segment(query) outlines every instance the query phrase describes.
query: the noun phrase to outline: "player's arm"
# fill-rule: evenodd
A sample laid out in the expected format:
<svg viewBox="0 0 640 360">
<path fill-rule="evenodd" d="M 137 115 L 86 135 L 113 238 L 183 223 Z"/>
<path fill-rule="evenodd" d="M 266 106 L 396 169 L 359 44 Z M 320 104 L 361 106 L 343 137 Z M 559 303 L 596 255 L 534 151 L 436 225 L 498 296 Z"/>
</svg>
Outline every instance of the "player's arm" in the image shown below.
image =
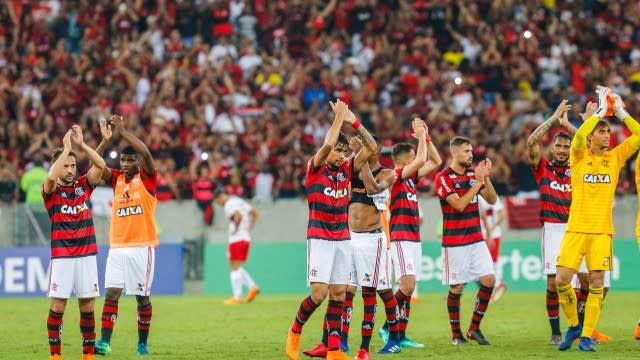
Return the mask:
<svg viewBox="0 0 640 360">
<path fill-rule="evenodd" d="M 569 131 L 571 135 L 575 134 L 577 132 L 577 128 L 572 124 L 571 123 L 568 118 L 568 112 L 565 112 L 558 121 L 559 124 Z"/>
<path fill-rule="evenodd" d="M 103 154 L 107 147 L 111 139 L 113 134 L 112 129 L 112 124 L 105 121 L 100 121 L 100 130 L 102 137 L 102 139 L 96 149 L 96 153 L 99 155 Z M 105 183 L 110 184 L 112 175 L 111 169 L 105 165 L 105 167 L 101 174 L 101 178 Z"/>
<path fill-rule="evenodd" d="M 427 137 L 426 141 L 427 145 L 427 160 L 425 164 L 418 170 L 418 176 L 419 178 L 427 175 L 434 170 L 439 168 L 442 164 L 442 160 L 435 146 L 431 140 L 430 136 L 428 134 L 428 127 L 427 130 Z"/>
<path fill-rule="evenodd" d="M 85 143 L 83 139 L 83 133 L 81 128 L 77 125 L 73 125 L 71 138 L 74 143 L 78 146 L 86 153 L 88 157 L 91 162 L 91 166 L 87 174 L 87 179 L 90 185 L 94 188 L 101 180 L 102 174 L 106 166 L 104 159 L 94 150 Z"/>
<path fill-rule="evenodd" d="M 375 140 L 362 124 L 358 121 L 355 115 L 351 110 L 347 109 L 344 120 L 353 126 L 353 127 L 357 132 L 363 144 L 363 148 L 355 155 L 353 164 L 354 172 L 359 172 L 362 167 L 368 160 L 378 149 L 378 145 Z"/>
<path fill-rule="evenodd" d="M 330 104 L 335 113 L 335 117 L 332 125 L 326 134 L 324 142 L 321 148 L 316 153 L 313 158 L 313 165 L 314 169 L 320 168 L 325 161 L 337 142 L 338 137 L 342 126 L 347 109 L 347 105 L 345 103 L 338 99 L 335 104 L 330 102 Z"/>
<path fill-rule="evenodd" d="M 541 157 L 541 152 L 539 144 L 541 140 L 548 132 L 553 125 L 570 109 L 570 105 L 568 105 L 568 100 L 564 99 L 558 106 L 552 116 L 536 128 L 532 134 L 527 138 L 528 156 L 530 165 L 535 169 L 537 169 L 540 163 Z"/>
<path fill-rule="evenodd" d="M 251 232 L 254 228 L 259 218 L 259 213 L 256 209 L 252 207 L 249 213 L 250 215 L 250 223 L 249 228 Z"/>
<path fill-rule="evenodd" d="M 479 182 L 475 182 L 472 186 L 461 198 L 457 193 L 451 193 L 445 198 L 447 202 L 450 205 L 459 212 L 462 212 L 478 193 L 482 187 L 482 184 Z"/>
<path fill-rule="evenodd" d="M 365 188 L 367 194 L 371 195 L 379 193 L 390 187 L 394 183 L 395 177 L 392 170 L 385 170 L 380 173 L 377 177 L 374 177 L 371 171 L 369 164 L 365 162 L 365 164 L 360 171 L 360 177 L 364 184 Z"/>
<path fill-rule="evenodd" d="M 131 133 L 125 129 L 124 124 L 124 120 L 122 116 L 116 115 L 112 115 L 110 118 L 113 122 L 120 135 L 125 141 L 131 145 L 136 152 L 142 156 L 142 166 L 144 170 L 147 174 L 151 175 L 155 172 L 155 168 L 152 155 L 150 151 L 146 145 L 139 139 Z"/>
<path fill-rule="evenodd" d="M 231 216 L 231 221 L 234 225 L 234 228 L 231 234 L 235 234 L 239 229 L 242 219 L 242 215 L 240 211 L 236 210 Z"/>
<path fill-rule="evenodd" d="M 55 190 L 56 186 L 57 179 L 61 177 L 64 173 L 64 163 L 72 149 L 72 145 L 71 140 L 72 130 L 68 130 L 63 139 L 63 151 L 49 169 L 48 176 L 43 185 L 43 190 L 45 194 L 51 194 Z"/>
<path fill-rule="evenodd" d="M 414 118 L 412 123 L 413 131 L 414 131 L 413 136 L 418 139 L 418 147 L 415 158 L 414 160 L 403 168 L 401 175 L 402 179 L 406 179 L 411 177 L 418 172 L 418 170 L 424 166 L 426 162 L 427 150 L 426 138 L 426 134 L 427 128 L 425 123 L 420 119 Z"/>
<path fill-rule="evenodd" d="M 478 171 L 480 172 L 481 176 L 479 181 L 484 183 L 484 188 L 480 190 L 480 194 L 491 206 L 497 202 L 497 195 L 490 179 L 489 176 L 492 166 L 491 159 L 486 159 L 480 163 L 476 169 L 476 176 L 478 176 Z"/>
<path fill-rule="evenodd" d="M 606 115 L 608 108 L 607 95 L 610 90 L 605 87 L 599 87 L 596 92 L 598 93 L 599 101 L 597 105 L 594 103 L 588 101 L 586 108 L 585 113 L 580 114 L 584 122 L 575 133 L 571 143 L 571 149 L 576 150 L 586 147 L 586 137 L 592 133 L 600 119 Z"/>
</svg>

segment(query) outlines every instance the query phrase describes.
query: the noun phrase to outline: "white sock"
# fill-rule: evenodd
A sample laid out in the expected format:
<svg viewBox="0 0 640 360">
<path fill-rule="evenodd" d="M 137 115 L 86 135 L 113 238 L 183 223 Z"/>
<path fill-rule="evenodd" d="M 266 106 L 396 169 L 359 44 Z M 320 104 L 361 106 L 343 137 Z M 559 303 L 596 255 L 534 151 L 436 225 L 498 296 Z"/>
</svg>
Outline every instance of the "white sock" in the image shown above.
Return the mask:
<svg viewBox="0 0 640 360">
<path fill-rule="evenodd" d="M 242 297 L 242 272 L 239 269 L 231 272 L 230 274 L 231 286 L 234 298 L 238 299 L 239 301 Z"/>
<path fill-rule="evenodd" d="M 241 267 L 237 270 L 241 272 L 243 281 L 248 287 L 250 289 L 256 287 L 256 284 L 252 278 L 246 270 L 242 267 Z"/>
</svg>

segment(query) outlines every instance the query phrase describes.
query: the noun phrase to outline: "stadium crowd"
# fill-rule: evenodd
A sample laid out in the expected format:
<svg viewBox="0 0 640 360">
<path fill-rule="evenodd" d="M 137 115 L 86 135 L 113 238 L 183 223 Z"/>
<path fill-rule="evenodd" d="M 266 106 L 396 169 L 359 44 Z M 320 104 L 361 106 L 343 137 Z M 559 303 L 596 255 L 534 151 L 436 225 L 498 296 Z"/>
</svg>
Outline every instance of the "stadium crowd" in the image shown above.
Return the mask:
<svg viewBox="0 0 640 360">
<path fill-rule="evenodd" d="M 100 140 L 99 120 L 109 113 L 125 115 L 128 128 L 151 148 L 159 171 L 159 200 L 211 197 L 209 183 L 222 183 L 232 193 L 265 201 L 301 196 L 305 162 L 322 142 L 332 120 L 327 100 L 341 98 L 359 115 L 363 124 L 380 138 L 385 149 L 411 137 L 411 120 L 418 115 L 427 121 L 431 135 L 445 162 L 449 158 L 447 142 L 456 134 L 472 138 L 478 159 L 486 155 L 494 161 L 492 178 L 499 195 L 531 192 L 537 189 L 526 158 L 526 137 L 567 97 L 575 110 L 583 109 L 596 84 L 606 84 L 623 97 L 630 113 L 640 117 L 640 50 L 637 39 L 640 26 L 640 4 L 636 1 L 519 1 L 335 0 L 200 0 L 53 1 L 11 0 L 0 3 L 0 203 L 16 203 L 31 186 L 38 190 L 53 151 L 68 128 L 77 122 L 84 130 L 87 144 L 95 148 Z M 627 166 L 620 176 L 619 194 L 633 192 L 633 166 Z M 628 135 L 626 128 L 614 122 L 612 146 Z M 116 165 L 121 142 L 104 154 L 110 166 Z M 429 179 L 418 185 L 422 192 L 431 192 Z M 573 111 L 572 120 L 579 126 L 578 111 Z"/>
</svg>

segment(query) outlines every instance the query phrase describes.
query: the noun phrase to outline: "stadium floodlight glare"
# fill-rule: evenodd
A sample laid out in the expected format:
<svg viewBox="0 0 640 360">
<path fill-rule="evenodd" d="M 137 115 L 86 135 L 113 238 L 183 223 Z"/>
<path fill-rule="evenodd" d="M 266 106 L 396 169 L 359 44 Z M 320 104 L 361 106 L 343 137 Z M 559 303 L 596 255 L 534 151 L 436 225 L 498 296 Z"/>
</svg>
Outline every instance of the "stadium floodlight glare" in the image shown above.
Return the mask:
<svg viewBox="0 0 640 360">
<path fill-rule="evenodd" d="M 209 157 L 208 153 L 204 152 L 203 152 L 200 157 L 201 157 L 202 160 L 206 161 Z"/>
<path fill-rule="evenodd" d="M 109 155 L 111 159 L 115 159 L 117 156 L 117 152 L 115 151 L 111 151 Z"/>
<path fill-rule="evenodd" d="M 523 36 L 527 39 L 531 38 L 532 34 L 531 31 L 527 30 L 525 32 L 524 30 Z"/>
<path fill-rule="evenodd" d="M 457 85 L 463 84 L 462 83 L 462 79 L 461 77 L 457 77 L 454 79 L 454 83 Z"/>
</svg>

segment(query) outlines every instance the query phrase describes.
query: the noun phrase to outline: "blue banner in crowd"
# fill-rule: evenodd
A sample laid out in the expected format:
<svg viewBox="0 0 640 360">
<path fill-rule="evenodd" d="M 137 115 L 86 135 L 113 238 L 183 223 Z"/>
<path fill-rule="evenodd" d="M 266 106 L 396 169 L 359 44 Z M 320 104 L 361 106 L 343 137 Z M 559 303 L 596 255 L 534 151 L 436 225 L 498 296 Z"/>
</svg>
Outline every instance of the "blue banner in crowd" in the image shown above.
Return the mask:
<svg viewBox="0 0 640 360">
<path fill-rule="evenodd" d="M 0 253 L 0 296 L 46 296 L 48 284 L 48 273 L 50 257 L 50 249 L 46 247 L 24 247 L 20 248 L 1 248 Z M 183 249 L 181 244 L 167 244 L 158 246 L 155 251 L 156 259 L 154 280 L 151 290 L 152 295 L 183 295 Z M 99 247 L 97 258 L 101 296 L 104 296 L 104 274 L 108 252 L 108 246 L 103 245 Z"/>
</svg>

